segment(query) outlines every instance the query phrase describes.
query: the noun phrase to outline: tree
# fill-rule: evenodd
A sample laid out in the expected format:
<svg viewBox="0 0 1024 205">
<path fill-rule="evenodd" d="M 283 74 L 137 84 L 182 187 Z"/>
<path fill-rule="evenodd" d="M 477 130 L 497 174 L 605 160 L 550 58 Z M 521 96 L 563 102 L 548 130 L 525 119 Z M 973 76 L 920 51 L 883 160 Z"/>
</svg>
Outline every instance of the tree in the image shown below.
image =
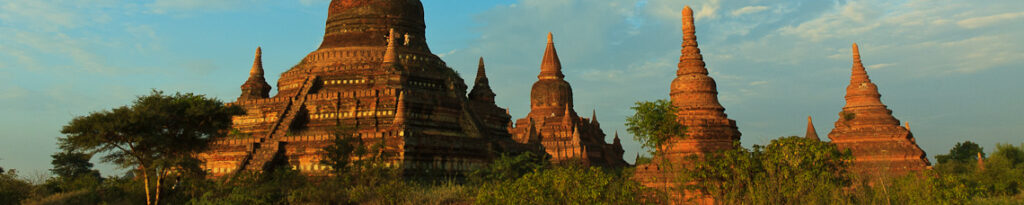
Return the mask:
<svg viewBox="0 0 1024 205">
<path fill-rule="evenodd" d="M 772 140 L 767 146 L 755 145 L 752 150 L 740 147 L 718 153 L 692 157 L 693 164 L 680 173 L 680 181 L 694 182 L 682 185 L 685 190 L 693 190 L 710 195 L 718 202 L 726 204 L 741 204 L 745 202 L 754 201 L 770 204 L 819 204 L 830 203 L 828 199 L 834 198 L 835 194 L 852 183 L 846 170 L 852 158 L 850 151 L 842 152 L 833 144 L 794 136 Z"/>
<path fill-rule="evenodd" d="M 676 111 L 676 107 L 668 100 L 663 99 L 652 102 L 645 101 L 641 102 L 636 102 L 634 107 L 630 107 L 636 112 L 633 116 L 626 118 L 627 131 L 634 135 L 634 139 L 642 143 L 642 147 L 649 150 L 654 150 L 655 154 L 660 145 L 672 137 L 682 136 L 686 128 L 677 121 Z"/>
<path fill-rule="evenodd" d="M 59 138 L 62 149 L 93 154 L 106 152 L 101 161 L 113 163 L 126 168 L 133 168 L 141 177 L 145 191 L 147 204 L 159 204 L 161 187 L 169 175 L 201 174 L 200 161 L 196 158 L 196 154 L 207 149 L 211 141 L 226 136 L 231 125 L 231 117 L 243 113 L 241 108 L 234 106 L 227 106 L 219 100 L 189 93 L 183 94 L 166 95 L 162 92 L 154 90 L 150 95 L 138 97 L 133 104 L 74 118 L 68 125 L 64 126 L 61 132 L 67 136 Z"/>
<path fill-rule="evenodd" d="M 53 159 L 51 162 L 53 168 L 49 170 L 60 178 L 72 179 L 83 175 L 92 174 L 98 175 L 98 171 L 92 169 L 94 165 L 90 161 L 93 155 L 79 152 L 71 152 L 65 151 L 50 155 Z"/>
<path fill-rule="evenodd" d="M 550 166 L 549 155 L 545 155 L 539 156 L 532 152 L 525 152 L 514 156 L 510 156 L 503 153 L 499 158 L 491 163 L 487 166 L 476 170 L 470 173 L 470 178 L 476 182 L 499 181 L 511 180 L 516 179 L 526 174 L 538 171 Z"/>
<path fill-rule="evenodd" d="M 961 143 L 958 143 L 950 150 L 948 154 L 942 155 L 936 155 L 936 159 L 939 164 L 953 162 L 976 162 L 979 154 L 984 159 L 985 155 L 983 148 L 977 144 L 970 141 L 966 141 Z"/>
<path fill-rule="evenodd" d="M 11 204 L 18 204 L 22 201 L 30 197 L 32 193 L 33 188 L 31 184 L 24 180 L 19 179 L 16 170 L 11 170 L 5 173 L 0 173 L 0 205 Z"/>
</svg>

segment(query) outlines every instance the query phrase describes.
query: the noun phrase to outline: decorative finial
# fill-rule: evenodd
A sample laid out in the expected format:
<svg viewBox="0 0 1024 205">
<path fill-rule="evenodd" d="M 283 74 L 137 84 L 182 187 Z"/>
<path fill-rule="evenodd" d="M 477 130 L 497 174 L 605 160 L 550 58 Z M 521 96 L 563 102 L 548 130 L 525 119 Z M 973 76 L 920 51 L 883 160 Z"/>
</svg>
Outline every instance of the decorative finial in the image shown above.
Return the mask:
<svg viewBox="0 0 1024 205">
<path fill-rule="evenodd" d="M 256 50 L 254 62 L 253 66 L 250 71 L 250 75 L 253 76 L 258 76 L 256 75 L 262 76 L 264 73 L 262 63 L 262 53 L 260 45 Z"/>
<path fill-rule="evenodd" d="M 552 32 L 549 32 L 547 36 L 547 43 L 552 44 L 553 42 L 553 36 Z"/>
<path fill-rule="evenodd" d="M 909 121 L 906 121 L 905 123 L 905 127 L 909 132 L 910 130 L 910 125 Z"/>
</svg>

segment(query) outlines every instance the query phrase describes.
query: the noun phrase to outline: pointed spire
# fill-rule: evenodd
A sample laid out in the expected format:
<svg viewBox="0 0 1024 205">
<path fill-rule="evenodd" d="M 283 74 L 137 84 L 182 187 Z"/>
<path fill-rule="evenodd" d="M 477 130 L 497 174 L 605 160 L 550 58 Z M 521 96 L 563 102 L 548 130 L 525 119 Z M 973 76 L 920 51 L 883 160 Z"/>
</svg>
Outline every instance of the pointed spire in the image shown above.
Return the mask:
<svg viewBox="0 0 1024 205">
<path fill-rule="evenodd" d="M 472 100 L 481 101 L 492 104 L 494 103 L 494 97 L 496 96 L 489 86 L 489 81 L 486 75 L 485 66 L 483 57 L 480 57 L 478 69 L 476 79 L 473 87 L 469 94 L 469 98 Z"/>
<path fill-rule="evenodd" d="M 591 120 L 594 125 L 599 124 L 596 112 L 596 109 L 592 110 L 592 116 Z"/>
<path fill-rule="evenodd" d="M 695 34 L 695 29 L 693 13 L 692 9 L 687 5 L 682 12 L 682 24 L 683 40 L 679 65 L 679 69 L 677 71 L 677 76 L 681 76 L 689 74 L 702 74 L 707 75 L 708 73 L 700 50 L 697 42 L 697 38 Z"/>
<path fill-rule="evenodd" d="M 877 86 L 870 79 L 861 60 L 861 57 L 858 44 L 854 43 L 852 46 L 853 60 L 851 79 L 850 84 L 847 88 L 846 100 L 847 102 L 845 108 L 872 106 L 884 106 L 881 101 Z"/>
<path fill-rule="evenodd" d="M 905 128 L 908 130 L 906 131 L 910 131 L 911 130 L 909 121 L 906 121 L 905 124 Z"/>
<path fill-rule="evenodd" d="M 395 42 L 396 34 L 393 28 L 388 31 L 390 32 L 389 33 L 387 43 L 387 48 L 383 59 L 383 63 L 388 64 L 394 64 L 398 62 L 398 57 L 396 51 L 396 46 Z"/>
<path fill-rule="evenodd" d="M 976 153 L 977 157 L 977 166 L 980 170 L 984 171 L 985 167 L 984 166 L 984 159 L 981 152 L 978 152 Z"/>
<path fill-rule="evenodd" d="M 478 67 L 478 71 L 476 77 L 476 83 L 479 84 L 480 84 L 481 80 L 485 82 L 487 81 L 486 73 L 485 68 L 484 58 L 481 56 L 479 59 Z"/>
<path fill-rule="evenodd" d="M 262 63 L 262 51 L 261 47 L 258 47 L 255 54 L 253 66 L 250 70 L 250 75 L 246 82 L 245 81 L 241 87 L 242 93 L 238 99 L 239 101 L 268 98 L 271 88 L 264 78 L 264 71 Z"/>
<path fill-rule="evenodd" d="M 395 124 L 399 125 L 404 124 L 406 116 L 406 113 L 405 96 L 404 92 L 399 92 L 398 94 L 398 98 L 396 103 L 396 107 L 394 123 Z"/>
<path fill-rule="evenodd" d="M 619 137 L 619 136 L 617 129 L 614 133 L 613 144 L 617 145 L 622 143 L 621 142 L 621 141 Z"/>
<path fill-rule="evenodd" d="M 254 62 L 252 67 L 250 71 L 250 79 L 254 76 L 258 76 L 262 77 L 264 75 L 264 71 L 262 61 L 262 54 L 261 47 L 258 47 L 256 51 Z"/>
<path fill-rule="evenodd" d="M 562 67 L 553 42 L 553 34 L 549 32 L 547 46 L 543 58 L 541 68 L 541 72 L 538 78 L 541 79 L 563 79 L 564 75 L 562 72 Z"/>
<path fill-rule="evenodd" d="M 816 140 L 820 140 L 820 139 L 813 124 L 813 120 L 812 120 L 811 116 L 808 116 L 808 120 L 807 129 L 805 136 L 805 138 L 810 139 Z"/>
</svg>

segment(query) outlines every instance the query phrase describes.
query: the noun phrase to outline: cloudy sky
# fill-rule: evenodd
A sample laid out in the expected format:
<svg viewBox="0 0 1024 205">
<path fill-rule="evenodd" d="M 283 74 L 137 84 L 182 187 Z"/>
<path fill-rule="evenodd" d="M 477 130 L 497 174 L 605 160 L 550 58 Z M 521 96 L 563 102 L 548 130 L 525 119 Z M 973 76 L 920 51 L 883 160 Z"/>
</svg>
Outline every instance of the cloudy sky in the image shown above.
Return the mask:
<svg viewBox="0 0 1024 205">
<path fill-rule="evenodd" d="M 694 7 L 699 42 L 712 77 L 718 82 L 721 101 L 743 132 L 743 145 L 764 144 L 780 136 L 803 135 L 807 115 L 813 116 L 820 135 L 827 136 L 842 107 L 851 64 L 850 43 L 858 42 L 869 73 L 897 118 L 910 123 L 918 143 L 930 156 L 945 153 L 957 142 L 972 140 L 991 150 L 996 143 L 1023 143 L 1024 134 L 1016 130 L 1024 125 L 1024 84 L 1018 82 L 1024 70 L 1024 0 L 879 0 L 835 1 L 811 0 L 487 0 L 424 0 L 430 49 L 470 80 L 475 72 L 476 57 L 485 57 L 499 106 L 509 107 L 515 119 L 528 113 L 530 86 L 536 79 L 548 31 L 553 32 L 566 75 L 575 90 L 577 111 L 584 114 L 595 108 L 607 134 L 619 130 L 623 136 L 629 162 L 640 149 L 622 125 L 633 102 L 666 99 L 678 58 L 681 39 L 679 12 L 685 4 Z M 130 103 L 133 98 L 154 89 L 205 94 L 227 100 L 235 99 L 248 73 L 255 48 L 262 45 L 267 73 L 282 73 L 319 45 L 323 32 L 327 0 L 0 0 L 0 167 L 38 173 L 47 170 L 60 129 L 70 118 Z M 267 75 L 273 86 L 278 76 Z"/>
</svg>

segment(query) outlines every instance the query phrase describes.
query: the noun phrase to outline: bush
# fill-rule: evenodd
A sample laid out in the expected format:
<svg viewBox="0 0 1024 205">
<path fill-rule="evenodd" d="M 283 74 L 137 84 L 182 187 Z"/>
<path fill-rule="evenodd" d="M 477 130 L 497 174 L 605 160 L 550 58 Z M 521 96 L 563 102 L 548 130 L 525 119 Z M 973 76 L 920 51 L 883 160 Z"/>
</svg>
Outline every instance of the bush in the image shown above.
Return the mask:
<svg viewBox="0 0 1024 205">
<path fill-rule="evenodd" d="M 527 174 L 518 179 L 486 184 L 480 188 L 476 198 L 476 203 L 481 204 L 637 204 L 641 202 L 640 194 L 644 187 L 619 173 L 610 173 L 595 167 L 587 167 L 567 166 L 537 171 Z"/>
</svg>

